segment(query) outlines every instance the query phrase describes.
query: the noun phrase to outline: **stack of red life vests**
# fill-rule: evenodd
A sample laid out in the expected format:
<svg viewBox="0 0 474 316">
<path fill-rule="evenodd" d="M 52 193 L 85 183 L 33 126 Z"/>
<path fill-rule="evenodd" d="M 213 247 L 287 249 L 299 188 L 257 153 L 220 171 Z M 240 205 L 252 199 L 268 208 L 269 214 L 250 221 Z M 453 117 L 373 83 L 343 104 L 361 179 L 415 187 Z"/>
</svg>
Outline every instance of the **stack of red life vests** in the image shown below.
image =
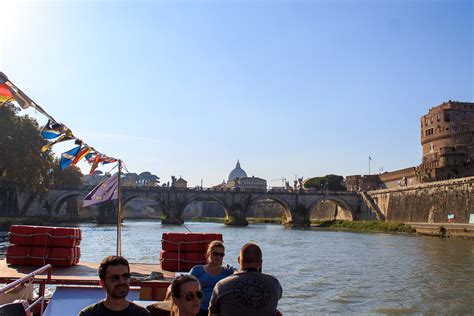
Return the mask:
<svg viewBox="0 0 474 316">
<path fill-rule="evenodd" d="M 162 250 L 160 254 L 160 261 L 162 269 L 164 270 L 176 272 L 182 272 L 189 271 L 194 266 L 200 264 L 206 264 L 205 254 L 208 246 L 211 241 L 216 240 L 222 241 L 222 234 L 210 233 L 163 233 L 162 238 Z"/>
<path fill-rule="evenodd" d="M 11 225 L 9 232 L 9 240 L 11 244 L 7 249 L 6 256 L 7 264 L 18 265 L 41 266 L 47 264 L 58 267 L 68 267 L 77 264 L 80 259 L 80 244 L 82 237 L 81 230 L 77 228 L 51 227 L 41 226 L 16 225 Z"/>
</svg>

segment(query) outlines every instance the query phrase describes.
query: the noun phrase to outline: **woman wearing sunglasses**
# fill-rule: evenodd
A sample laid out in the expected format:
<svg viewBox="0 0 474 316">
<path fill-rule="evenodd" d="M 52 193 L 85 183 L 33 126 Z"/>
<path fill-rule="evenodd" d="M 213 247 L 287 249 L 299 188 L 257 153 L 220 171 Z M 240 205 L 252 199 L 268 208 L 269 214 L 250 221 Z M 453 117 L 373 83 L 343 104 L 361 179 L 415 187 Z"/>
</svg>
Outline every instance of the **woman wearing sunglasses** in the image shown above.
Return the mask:
<svg viewBox="0 0 474 316">
<path fill-rule="evenodd" d="M 235 270 L 233 267 L 223 266 L 223 259 L 225 255 L 225 248 L 222 242 L 217 240 L 210 243 L 207 249 L 206 255 L 207 265 L 200 265 L 194 266 L 189 273 L 198 279 L 202 289 L 203 295 L 200 310 L 197 316 L 207 316 L 209 312 L 208 311 L 209 303 L 215 284 L 222 279 L 233 274 Z"/>
<path fill-rule="evenodd" d="M 201 291 L 200 285 L 198 280 L 194 277 L 190 275 L 181 275 L 175 279 L 172 283 L 171 288 L 171 316 L 195 316 L 199 312 L 200 308 L 201 299 L 203 295 Z"/>
<path fill-rule="evenodd" d="M 146 307 L 150 313 L 150 316 L 195 316 L 199 312 L 202 294 L 199 282 L 196 278 L 190 275 L 181 275 L 174 279 L 174 280 L 167 290 L 166 296 L 163 302 L 157 302 Z"/>
</svg>

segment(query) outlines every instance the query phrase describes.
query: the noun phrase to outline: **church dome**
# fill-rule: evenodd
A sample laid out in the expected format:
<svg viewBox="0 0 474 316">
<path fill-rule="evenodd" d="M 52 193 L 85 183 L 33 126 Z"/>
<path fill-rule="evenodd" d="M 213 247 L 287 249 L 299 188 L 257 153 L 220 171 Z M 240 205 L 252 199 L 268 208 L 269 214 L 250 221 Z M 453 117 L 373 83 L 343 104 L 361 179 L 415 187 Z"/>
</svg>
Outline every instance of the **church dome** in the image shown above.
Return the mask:
<svg viewBox="0 0 474 316">
<path fill-rule="evenodd" d="M 231 171 L 228 177 L 228 181 L 232 181 L 236 179 L 237 178 L 242 178 L 247 177 L 247 175 L 245 171 L 241 168 L 239 161 L 237 161 L 236 167 Z"/>
</svg>

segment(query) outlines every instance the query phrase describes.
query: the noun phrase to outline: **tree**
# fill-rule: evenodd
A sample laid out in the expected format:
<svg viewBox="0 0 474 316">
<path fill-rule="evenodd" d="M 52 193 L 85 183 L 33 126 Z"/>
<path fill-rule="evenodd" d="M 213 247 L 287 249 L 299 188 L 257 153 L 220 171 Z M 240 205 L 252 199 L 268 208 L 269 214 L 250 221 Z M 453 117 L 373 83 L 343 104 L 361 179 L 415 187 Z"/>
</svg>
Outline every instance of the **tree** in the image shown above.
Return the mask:
<svg viewBox="0 0 474 316">
<path fill-rule="evenodd" d="M 346 189 L 343 176 L 331 174 L 323 177 L 317 177 L 311 178 L 305 181 L 304 186 L 306 188 L 314 188 L 320 190 L 341 191 L 345 191 Z"/>
<path fill-rule="evenodd" d="M 156 186 L 158 183 L 159 185 L 159 177 L 150 173 L 151 172 L 146 171 L 141 173 L 138 176 L 138 182 L 140 186 Z"/>
<path fill-rule="evenodd" d="M 53 167 L 54 159 L 50 151 L 43 153 L 40 152 L 40 148 L 48 143 L 40 136 L 38 123 L 33 119 L 28 116 L 17 116 L 18 109 L 8 104 L 0 107 L 0 181 L 8 181 L 14 183 L 19 191 L 27 194 L 26 203 L 20 208 L 20 214 L 23 214 L 36 196 L 43 196 L 47 191 L 52 182 L 51 174 Z"/>
<path fill-rule="evenodd" d="M 76 189 L 82 186 L 82 179 L 83 175 L 79 168 L 75 166 L 68 166 L 65 170 L 61 170 L 58 159 L 56 159 L 54 165 L 52 174 L 53 180 L 54 185 L 63 188 Z"/>
</svg>

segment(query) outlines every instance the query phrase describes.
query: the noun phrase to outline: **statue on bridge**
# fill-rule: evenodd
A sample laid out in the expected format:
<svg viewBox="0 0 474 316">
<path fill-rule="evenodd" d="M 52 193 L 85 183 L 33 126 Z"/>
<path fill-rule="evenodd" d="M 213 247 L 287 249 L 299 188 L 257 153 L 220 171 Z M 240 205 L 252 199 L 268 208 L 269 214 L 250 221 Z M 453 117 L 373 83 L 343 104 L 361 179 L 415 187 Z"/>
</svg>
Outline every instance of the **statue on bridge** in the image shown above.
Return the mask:
<svg viewBox="0 0 474 316">
<path fill-rule="evenodd" d="M 303 182 L 303 177 L 299 178 L 298 177 L 299 189 L 302 190 L 304 189 Z"/>
</svg>

